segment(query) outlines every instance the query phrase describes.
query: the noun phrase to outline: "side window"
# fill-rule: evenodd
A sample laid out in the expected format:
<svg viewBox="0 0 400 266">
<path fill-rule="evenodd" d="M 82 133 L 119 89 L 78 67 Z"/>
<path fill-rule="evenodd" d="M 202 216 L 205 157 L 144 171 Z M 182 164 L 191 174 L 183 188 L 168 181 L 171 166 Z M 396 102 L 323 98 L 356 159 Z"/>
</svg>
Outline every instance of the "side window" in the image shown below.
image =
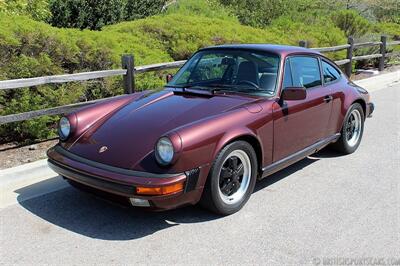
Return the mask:
<svg viewBox="0 0 400 266">
<path fill-rule="evenodd" d="M 330 64 L 324 61 L 322 61 L 322 66 L 324 82 L 327 83 L 329 83 L 339 79 L 341 75 L 339 71 L 334 67 Z"/>
<path fill-rule="evenodd" d="M 291 71 L 290 60 L 286 60 L 284 70 L 283 88 L 292 87 L 293 87 L 292 73 Z"/>
<path fill-rule="evenodd" d="M 290 57 L 290 62 L 292 73 L 293 82 L 293 86 L 298 87 L 302 87 L 309 88 L 317 86 L 322 85 L 321 77 L 318 59 L 313 57 L 301 56 Z"/>
</svg>

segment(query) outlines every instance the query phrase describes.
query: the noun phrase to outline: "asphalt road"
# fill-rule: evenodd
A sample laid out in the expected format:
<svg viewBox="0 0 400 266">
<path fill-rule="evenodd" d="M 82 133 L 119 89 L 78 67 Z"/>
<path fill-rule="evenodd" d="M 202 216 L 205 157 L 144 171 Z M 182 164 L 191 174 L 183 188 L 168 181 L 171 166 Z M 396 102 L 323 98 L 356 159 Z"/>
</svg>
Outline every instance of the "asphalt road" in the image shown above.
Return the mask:
<svg viewBox="0 0 400 266">
<path fill-rule="evenodd" d="M 258 183 L 255 191 L 247 205 L 239 213 L 223 218 L 211 214 L 197 207 L 190 207 L 162 213 L 149 213 L 120 207 L 100 200 L 69 187 L 0 209 L 1 225 L 0 248 L 0 263 L 5 265 L 14 264 L 135 264 L 275 264 L 333 264 L 331 259 L 337 259 L 338 264 L 345 259 L 362 260 L 374 259 L 375 262 L 400 263 L 400 84 L 372 92 L 372 98 L 376 105 L 374 116 L 367 120 L 362 144 L 357 152 L 346 157 L 329 151 L 322 151 Z M 17 190 L 21 198 L 39 183 Z"/>
</svg>

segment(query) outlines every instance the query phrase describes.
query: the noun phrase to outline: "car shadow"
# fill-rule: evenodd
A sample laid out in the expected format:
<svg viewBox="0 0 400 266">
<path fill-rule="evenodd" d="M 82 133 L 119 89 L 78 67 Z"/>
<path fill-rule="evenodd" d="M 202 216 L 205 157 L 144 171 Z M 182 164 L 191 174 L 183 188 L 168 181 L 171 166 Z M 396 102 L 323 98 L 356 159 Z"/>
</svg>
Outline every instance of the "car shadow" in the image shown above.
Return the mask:
<svg viewBox="0 0 400 266">
<path fill-rule="evenodd" d="M 98 198 L 91 194 L 83 192 L 72 187 L 68 187 L 33 199 L 19 201 L 20 194 L 17 198 L 21 206 L 32 213 L 48 222 L 78 234 L 93 238 L 105 240 L 129 240 L 141 238 L 152 234 L 158 231 L 182 224 L 209 221 L 220 217 L 198 207 L 185 207 L 174 210 L 162 212 L 151 212 L 136 208 L 131 208 Z M 29 187 L 24 187 L 23 190 L 28 191 Z"/>
<path fill-rule="evenodd" d="M 326 158 L 332 158 L 345 156 L 345 154 L 334 150 L 332 149 L 326 148 L 324 149 L 323 149 L 314 154 L 311 155 L 310 158 L 321 158 L 319 159 Z"/>
<path fill-rule="evenodd" d="M 20 205 L 27 210 L 50 223 L 75 233 L 83 235 L 92 238 L 107 240 L 130 240 L 142 238 L 157 232 L 180 224 L 197 223 L 223 218 L 197 206 L 190 206 L 163 212 L 151 212 L 136 208 L 130 208 L 97 198 L 91 194 L 86 193 L 69 186 L 57 191 L 34 198 L 26 200 L 26 194 L 32 189 L 36 188 L 38 184 L 33 184 L 15 191 L 19 195 L 17 199 Z M 310 158 L 308 157 L 258 182 L 254 193 L 271 185 L 289 176 L 295 172 L 319 160 L 319 158 Z"/>
<path fill-rule="evenodd" d="M 285 178 L 286 178 L 296 172 L 320 160 L 319 158 L 311 157 L 307 157 L 303 159 L 277 172 L 271 175 L 264 178 L 257 182 L 253 193 L 255 193 Z"/>
</svg>

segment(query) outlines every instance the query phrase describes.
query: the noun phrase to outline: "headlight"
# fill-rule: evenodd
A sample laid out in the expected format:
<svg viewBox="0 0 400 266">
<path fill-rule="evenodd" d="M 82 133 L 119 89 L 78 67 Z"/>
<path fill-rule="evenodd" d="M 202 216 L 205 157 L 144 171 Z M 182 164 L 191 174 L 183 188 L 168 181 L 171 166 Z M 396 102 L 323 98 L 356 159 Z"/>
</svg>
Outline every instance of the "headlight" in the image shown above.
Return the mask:
<svg viewBox="0 0 400 266">
<path fill-rule="evenodd" d="M 62 140 L 66 140 L 69 136 L 71 132 L 71 126 L 69 121 L 68 118 L 64 117 L 62 117 L 59 122 L 59 127 L 58 131 L 60 139 Z"/>
<path fill-rule="evenodd" d="M 167 165 L 171 163 L 174 156 L 174 150 L 173 145 L 169 138 L 165 137 L 163 137 L 159 139 L 156 145 L 156 158 L 158 162 L 159 163 L 163 165 Z"/>
</svg>

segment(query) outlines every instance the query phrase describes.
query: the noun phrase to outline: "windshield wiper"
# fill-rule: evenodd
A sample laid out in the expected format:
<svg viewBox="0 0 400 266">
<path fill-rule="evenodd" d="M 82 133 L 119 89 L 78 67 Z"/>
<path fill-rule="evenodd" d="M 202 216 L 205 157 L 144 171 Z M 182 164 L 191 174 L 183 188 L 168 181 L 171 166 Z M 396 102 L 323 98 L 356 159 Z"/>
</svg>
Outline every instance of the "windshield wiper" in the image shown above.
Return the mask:
<svg viewBox="0 0 400 266">
<path fill-rule="evenodd" d="M 186 91 L 186 89 L 194 89 L 199 90 L 208 91 L 212 93 L 219 91 L 234 91 L 227 88 L 227 87 L 231 87 L 230 85 L 218 84 L 201 85 L 193 84 L 189 85 L 189 84 L 187 85 L 175 85 L 177 86 L 169 85 L 164 86 L 166 87 L 179 88 L 183 90 L 181 91 Z"/>
</svg>

